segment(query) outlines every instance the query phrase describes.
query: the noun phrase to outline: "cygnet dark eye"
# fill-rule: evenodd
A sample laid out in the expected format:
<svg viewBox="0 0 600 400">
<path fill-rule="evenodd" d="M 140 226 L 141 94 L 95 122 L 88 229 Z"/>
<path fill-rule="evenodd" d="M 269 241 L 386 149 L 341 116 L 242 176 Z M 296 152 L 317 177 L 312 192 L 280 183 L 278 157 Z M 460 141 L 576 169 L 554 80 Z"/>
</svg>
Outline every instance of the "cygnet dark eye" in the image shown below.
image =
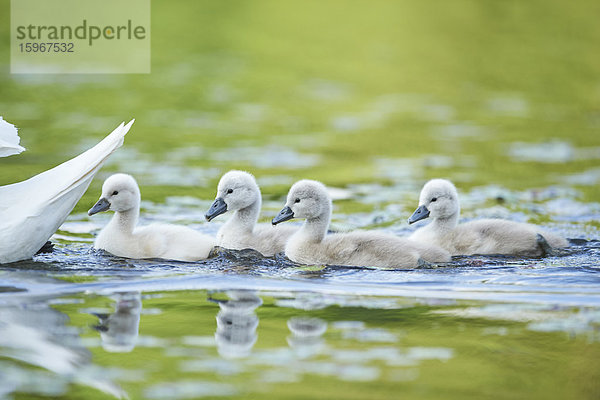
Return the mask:
<svg viewBox="0 0 600 400">
<path fill-rule="evenodd" d="M 114 191 L 112 194 L 113 196 L 118 194 L 118 191 Z"/>
<path fill-rule="evenodd" d="M 231 194 L 233 191 L 233 189 L 228 189 L 227 192 L 227 194 Z"/>
<path fill-rule="evenodd" d="M 294 202 L 295 203 L 299 203 L 300 201 L 299 197 L 298 199 L 297 197 Z"/>
<path fill-rule="evenodd" d="M 431 202 L 433 202 L 437 201 L 437 198 L 435 197 L 431 199 Z"/>
</svg>

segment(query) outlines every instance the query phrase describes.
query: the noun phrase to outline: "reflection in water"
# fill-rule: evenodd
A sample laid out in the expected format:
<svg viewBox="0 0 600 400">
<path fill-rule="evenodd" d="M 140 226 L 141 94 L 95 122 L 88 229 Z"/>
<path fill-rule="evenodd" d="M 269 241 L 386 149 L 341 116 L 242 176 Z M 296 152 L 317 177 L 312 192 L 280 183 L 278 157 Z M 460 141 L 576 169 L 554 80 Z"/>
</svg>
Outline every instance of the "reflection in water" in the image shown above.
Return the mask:
<svg viewBox="0 0 600 400">
<path fill-rule="evenodd" d="M 251 291 L 236 290 L 226 292 L 230 300 L 221 300 L 209 299 L 219 304 L 220 310 L 217 315 L 217 329 L 215 335 L 216 342 L 219 354 L 223 357 L 228 358 L 242 358 L 249 355 L 257 339 L 257 335 L 256 331 L 259 321 L 254 311 L 258 307 L 262 304 L 262 299 L 257 296 L 255 292 Z"/>
<path fill-rule="evenodd" d="M 18 307 L 0 307 L 0 372 L 0 398 L 7 394 L 19 392 L 32 393 L 48 396 L 58 396 L 68 391 L 69 384 L 76 383 L 92 387 L 119 398 L 123 397 L 123 391 L 106 377 L 108 372 L 91 363 L 91 356 L 88 350 L 83 347 L 77 329 L 67 326 L 69 318 L 64 314 L 52 308 L 46 303 L 26 303 Z"/>
<path fill-rule="evenodd" d="M 94 313 L 100 320 L 99 324 L 93 327 L 100 332 L 102 342 L 102 346 L 106 351 L 113 352 L 129 352 L 134 349 L 138 336 L 139 330 L 140 314 L 142 309 L 141 294 L 138 292 L 124 292 L 115 294 L 115 312 L 111 314 Z"/>
<path fill-rule="evenodd" d="M 288 320 L 287 325 L 293 335 L 287 336 L 287 342 L 299 358 L 307 358 L 322 353 L 325 348 L 325 342 L 322 337 L 327 329 L 327 323 L 323 320 L 318 318 L 294 317 Z"/>
</svg>

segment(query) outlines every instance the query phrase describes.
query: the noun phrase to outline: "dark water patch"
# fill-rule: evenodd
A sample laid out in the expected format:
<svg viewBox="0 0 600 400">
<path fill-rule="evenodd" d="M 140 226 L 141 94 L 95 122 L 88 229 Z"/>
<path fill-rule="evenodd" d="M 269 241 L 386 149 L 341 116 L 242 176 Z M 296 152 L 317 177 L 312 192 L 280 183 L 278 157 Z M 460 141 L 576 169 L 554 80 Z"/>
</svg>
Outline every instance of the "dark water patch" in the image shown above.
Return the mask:
<svg viewBox="0 0 600 400">
<path fill-rule="evenodd" d="M 12 286 L 0 286 L 0 293 L 20 292 L 26 291 L 26 289 L 24 289 Z"/>
</svg>

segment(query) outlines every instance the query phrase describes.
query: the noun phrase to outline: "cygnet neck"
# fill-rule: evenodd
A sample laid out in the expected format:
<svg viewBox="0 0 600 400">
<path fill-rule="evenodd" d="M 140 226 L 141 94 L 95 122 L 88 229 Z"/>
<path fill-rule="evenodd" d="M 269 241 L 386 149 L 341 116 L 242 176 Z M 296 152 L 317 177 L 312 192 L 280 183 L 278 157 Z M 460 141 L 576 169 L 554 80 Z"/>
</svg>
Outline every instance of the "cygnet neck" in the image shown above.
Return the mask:
<svg viewBox="0 0 600 400">
<path fill-rule="evenodd" d="M 433 229 L 437 232 L 445 233 L 451 231 L 457 227 L 460 215 L 460 208 L 458 211 L 450 216 L 446 217 L 439 217 L 435 218 L 432 222 Z"/>
<path fill-rule="evenodd" d="M 140 210 L 138 206 L 125 211 L 115 213 L 110 223 L 116 227 L 118 231 L 129 234 L 133 233 L 138 221 Z"/>
<path fill-rule="evenodd" d="M 246 207 L 235 211 L 230 220 L 226 224 L 232 227 L 236 227 L 246 232 L 252 232 L 258 220 L 262 203 L 260 193 L 257 198 L 253 203 Z"/>
<path fill-rule="evenodd" d="M 309 240 L 320 242 L 322 241 L 327 233 L 331 218 L 331 205 L 329 202 L 324 208 L 322 213 L 318 216 L 313 218 L 307 218 L 300 230 L 300 234 L 304 236 Z"/>
</svg>

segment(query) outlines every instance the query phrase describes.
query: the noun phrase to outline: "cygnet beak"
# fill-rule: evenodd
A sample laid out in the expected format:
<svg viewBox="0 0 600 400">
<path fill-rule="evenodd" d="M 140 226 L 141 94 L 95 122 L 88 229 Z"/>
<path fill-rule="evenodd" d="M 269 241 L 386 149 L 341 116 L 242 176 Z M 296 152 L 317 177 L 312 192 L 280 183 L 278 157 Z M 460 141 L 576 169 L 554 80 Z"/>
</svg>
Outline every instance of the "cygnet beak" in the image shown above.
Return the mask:
<svg viewBox="0 0 600 400">
<path fill-rule="evenodd" d="M 222 198 L 216 198 L 216 199 L 213 203 L 210 208 L 205 215 L 205 218 L 209 221 L 210 221 L 217 216 L 222 214 L 226 212 L 227 210 L 227 205 Z"/>
<path fill-rule="evenodd" d="M 423 219 L 425 219 L 429 217 L 430 216 L 430 212 L 426 206 L 422 205 L 423 206 L 419 206 L 408 220 L 408 224 L 412 224 Z"/>
<path fill-rule="evenodd" d="M 286 221 L 291 219 L 294 218 L 294 213 L 291 209 L 291 208 L 286 206 L 279 212 L 277 216 L 272 219 L 272 223 L 273 225 L 277 225 L 278 223 Z"/>
<path fill-rule="evenodd" d="M 100 198 L 94 206 L 88 211 L 88 215 L 91 216 L 97 213 L 106 211 L 110 209 L 110 203 L 107 199 L 103 198 Z"/>
</svg>

